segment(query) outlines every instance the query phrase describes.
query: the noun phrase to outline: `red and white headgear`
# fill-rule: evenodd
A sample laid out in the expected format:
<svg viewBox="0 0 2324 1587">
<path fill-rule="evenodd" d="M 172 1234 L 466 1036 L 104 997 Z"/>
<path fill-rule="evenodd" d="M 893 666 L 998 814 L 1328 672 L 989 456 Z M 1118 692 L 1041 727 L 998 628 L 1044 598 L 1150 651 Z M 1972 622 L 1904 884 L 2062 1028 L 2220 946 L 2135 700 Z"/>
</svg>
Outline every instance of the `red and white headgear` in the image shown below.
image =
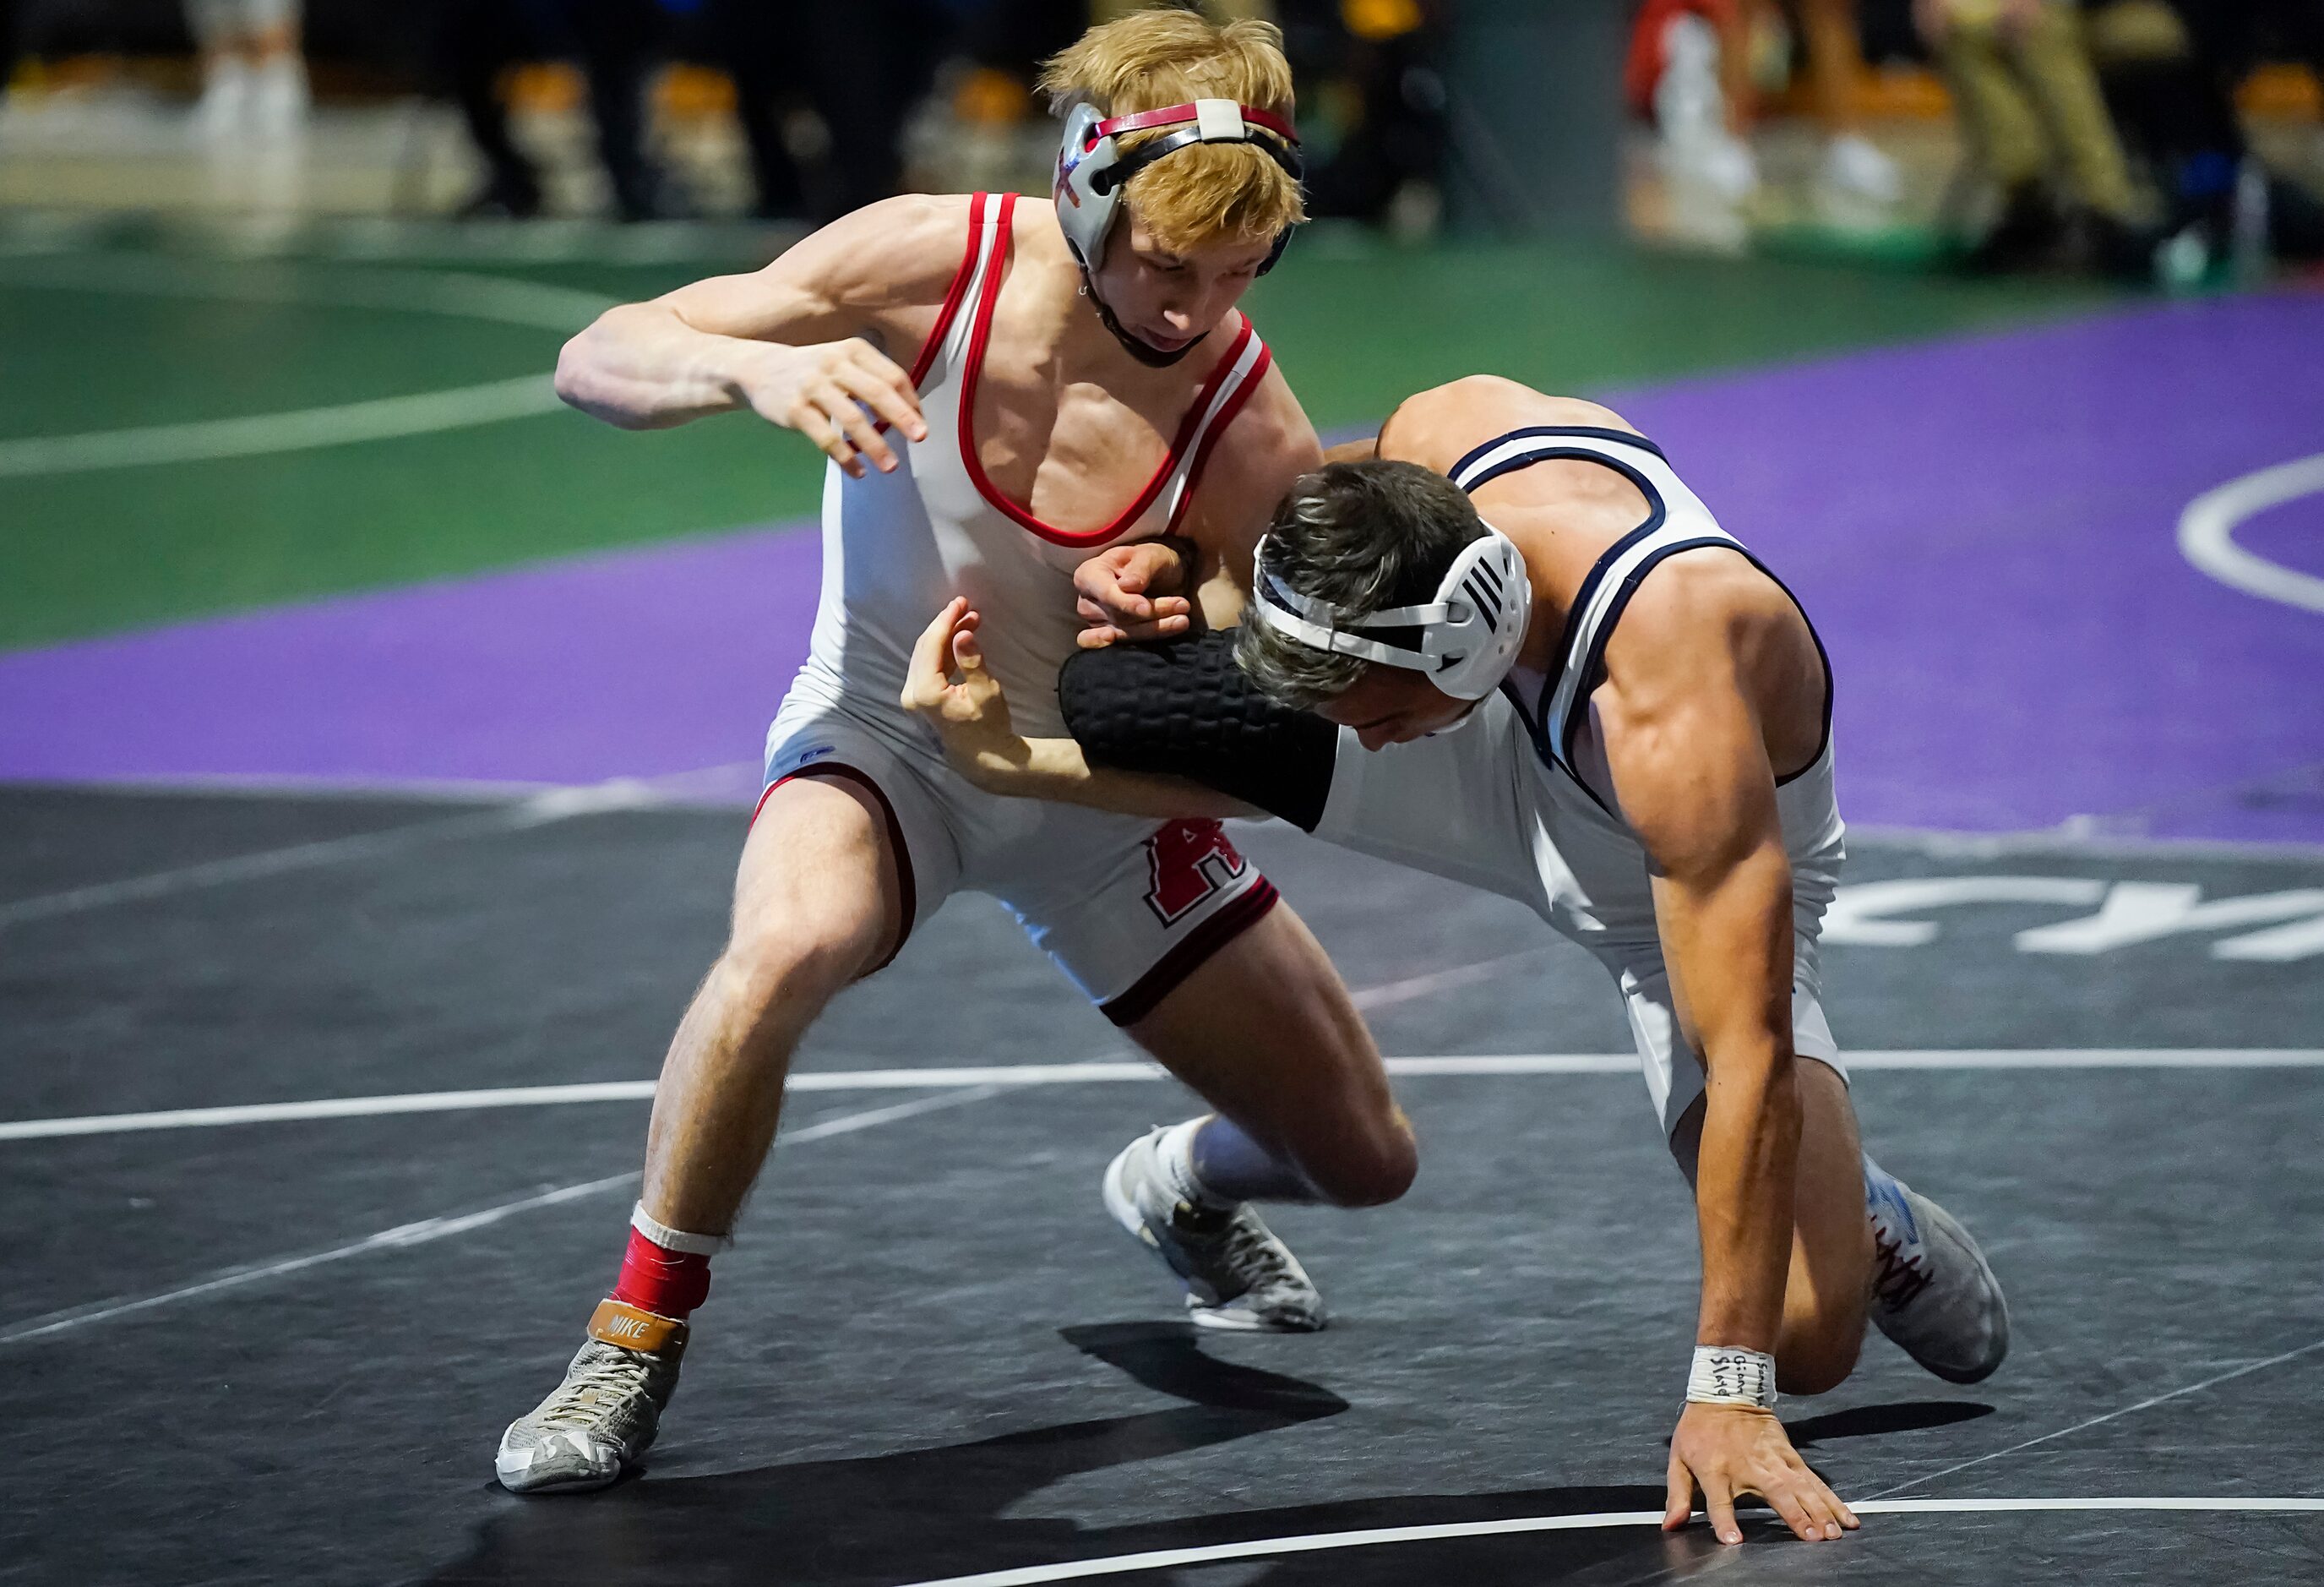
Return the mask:
<svg viewBox="0 0 2324 1587">
<path fill-rule="evenodd" d="M 1297 182 L 1305 171 L 1296 134 L 1289 121 L 1273 113 L 1222 98 L 1205 99 L 1110 118 L 1088 102 L 1077 105 L 1066 115 L 1055 180 L 1055 204 L 1063 232 L 1085 272 L 1094 272 L 1100 267 L 1127 181 L 1139 171 L 1171 153 L 1198 143 L 1248 143 L 1263 151 Z M 1167 128 L 1177 128 L 1124 152 L 1116 140 L 1121 134 Z M 1289 228 L 1279 234 L 1260 273 L 1273 267 L 1288 241 Z"/>
</svg>

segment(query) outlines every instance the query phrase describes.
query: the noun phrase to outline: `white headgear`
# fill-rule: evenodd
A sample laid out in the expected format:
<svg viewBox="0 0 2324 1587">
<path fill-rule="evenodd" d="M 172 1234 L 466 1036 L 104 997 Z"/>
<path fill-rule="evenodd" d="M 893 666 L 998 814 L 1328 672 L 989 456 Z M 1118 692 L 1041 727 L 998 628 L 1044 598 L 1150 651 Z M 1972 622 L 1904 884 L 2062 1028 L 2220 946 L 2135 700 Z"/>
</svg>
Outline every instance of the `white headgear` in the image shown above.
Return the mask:
<svg viewBox="0 0 2324 1587">
<path fill-rule="evenodd" d="M 1509 539 L 1487 524 L 1483 534 L 1458 552 L 1430 604 L 1354 614 L 1292 589 L 1268 567 L 1268 539 L 1259 540 L 1254 580 L 1256 614 L 1268 626 L 1313 648 L 1425 673 L 1440 690 L 1455 698 L 1475 700 L 1491 694 L 1512 667 L 1526 635 L 1533 596 L 1522 554 Z M 1392 644 L 1371 635 L 1396 629 L 1417 630 L 1415 643 Z"/>
<path fill-rule="evenodd" d="M 1063 232 L 1084 270 L 1093 272 L 1100 266 L 1125 183 L 1144 167 L 1180 149 L 1202 143 L 1244 143 L 1261 149 L 1297 181 L 1304 171 L 1296 131 L 1288 121 L 1272 113 L 1222 98 L 1206 99 L 1111 118 L 1089 103 L 1077 104 L 1066 115 L 1054 185 L 1055 204 Z M 1119 134 L 1169 127 L 1179 129 L 1124 152 L 1115 141 Z M 1280 234 L 1260 273 L 1272 267 L 1288 239 L 1288 231 Z"/>
</svg>

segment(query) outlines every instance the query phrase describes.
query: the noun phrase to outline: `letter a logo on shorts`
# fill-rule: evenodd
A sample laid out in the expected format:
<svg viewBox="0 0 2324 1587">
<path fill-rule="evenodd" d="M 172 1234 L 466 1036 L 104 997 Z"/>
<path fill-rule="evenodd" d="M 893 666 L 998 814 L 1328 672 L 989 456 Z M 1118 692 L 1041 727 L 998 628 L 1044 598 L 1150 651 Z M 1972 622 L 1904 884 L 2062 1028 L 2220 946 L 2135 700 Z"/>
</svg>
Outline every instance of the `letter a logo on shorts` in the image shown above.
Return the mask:
<svg viewBox="0 0 2324 1587">
<path fill-rule="evenodd" d="M 1174 925 L 1194 909 L 1247 874 L 1249 864 L 1225 836 L 1217 820 L 1188 819 L 1164 825 L 1145 841 L 1151 881 L 1145 900 L 1165 927 Z"/>
</svg>

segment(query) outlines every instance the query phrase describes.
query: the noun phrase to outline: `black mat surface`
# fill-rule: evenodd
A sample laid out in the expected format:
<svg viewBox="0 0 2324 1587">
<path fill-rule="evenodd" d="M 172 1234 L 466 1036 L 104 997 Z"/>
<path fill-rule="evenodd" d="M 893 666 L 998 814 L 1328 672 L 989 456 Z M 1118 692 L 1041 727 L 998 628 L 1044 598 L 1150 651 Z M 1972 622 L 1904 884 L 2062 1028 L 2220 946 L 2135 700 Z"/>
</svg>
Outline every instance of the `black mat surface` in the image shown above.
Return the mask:
<svg viewBox="0 0 2324 1587">
<path fill-rule="evenodd" d="M 1399 1083 L 1425 1143 L 1421 1181 L 1403 1204 L 1361 1214 L 1287 1208 L 1273 1219 L 1325 1287 L 1336 1323 L 1313 1339 L 1196 1339 L 1162 1279 L 1100 1213 L 1095 1175 L 1129 1133 L 1190 1110 L 1167 1082 L 1047 1086 L 970 1101 L 890 1089 L 801 1093 L 791 1132 L 918 1099 L 955 1104 L 779 1149 L 736 1250 L 722 1258 L 680 1393 L 646 1477 L 595 1498 L 518 1501 L 488 1481 L 497 1431 L 550 1387 L 620 1254 L 626 1182 L 512 1212 L 511 1204 L 634 1170 L 646 1110 L 636 1101 L 0 1140 L 0 1203 L 14 1213 L 0 1298 L 0 1416 L 18 1453 L 0 1510 L 0 1579 L 32 1582 L 703 1582 L 897 1584 L 1104 1556 L 1313 1534 L 1655 1509 L 1695 1298 L 1692 1223 L 1635 1074 L 1422 1076 Z M 632 810 L 521 824 L 460 807 L 391 801 L 0 789 L 0 1121 L 650 1076 L 676 1014 L 716 946 L 741 820 L 732 812 Z M 1978 1229 L 2013 1296 L 2017 1347 L 2000 1376 L 1966 1391 L 1930 1379 L 1877 1338 L 1849 1384 L 1784 1410 L 1810 1458 L 1850 1499 L 2273 1498 L 2324 1495 L 2324 1067 L 1865 1069 L 1856 1093 L 1874 1153 Z M 1150 1571 L 1117 1580 L 1200 1583 L 1794 1582 L 2324 1581 L 2324 1514 L 1995 1511 L 1876 1516 L 1842 1545 L 1802 1547 L 1763 1529 L 1744 1551 L 1620 1527 L 1406 1543 Z M 1987 902 L 1898 914 L 1940 925 L 1923 946 L 1832 946 L 1829 1007 L 1847 1048 L 2324 1047 L 2324 959 L 2223 960 L 2214 928 L 2082 955 L 2022 952 L 2015 935 L 2089 909 Z M 1617 1052 L 1628 1038 L 1603 973 L 1509 906 L 1263 830 L 1249 844 L 1333 950 L 1390 1055 Z M 1060 1062 L 1129 1055 L 988 901 L 961 899 L 816 1029 L 802 1070 Z M 2017 851 L 1862 842 L 1848 880 L 2008 875 L 2200 884 L 2207 900 L 2324 887 L 2324 857 Z M 366 834 L 392 840 L 279 870 L 33 909 L 79 890 Z"/>
</svg>

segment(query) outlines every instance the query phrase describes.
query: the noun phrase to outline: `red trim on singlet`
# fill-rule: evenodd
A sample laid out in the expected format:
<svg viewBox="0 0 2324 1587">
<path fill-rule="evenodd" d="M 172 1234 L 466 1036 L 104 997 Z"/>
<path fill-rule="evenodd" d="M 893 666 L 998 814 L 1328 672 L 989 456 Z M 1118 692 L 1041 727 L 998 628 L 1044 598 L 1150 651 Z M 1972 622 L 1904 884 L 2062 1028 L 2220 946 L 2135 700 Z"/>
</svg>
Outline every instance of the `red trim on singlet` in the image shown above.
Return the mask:
<svg viewBox="0 0 2324 1587">
<path fill-rule="evenodd" d="M 1167 455 L 1137 500 L 1111 523 L 1093 531 L 1073 531 L 1053 528 L 1003 494 L 991 481 L 982 464 L 973 432 L 975 395 L 1011 235 L 1015 194 L 1003 196 L 1000 231 L 982 285 L 967 353 L 959 402 L 958 432 L 963 460 L 970 478 L 984 499 L 1017 524 L 1051 543 L 1072 548 L 1092 548 L 1113 540 L 1132 526 L 1151 506 L 1194 438 L 1203 415 L 1255 332 L 1248 318 L 1239 316 L 1241 328 L 1214 367 L 1184 418 Z M 1238 403 L 1232 399 L 1213 435 Z"/>
<path fill-rule="evenodd" d="M 1280 899 L 1277 888 L 1261 874 L 1256 883 L 1196 926 L 1185 939 L 1175 945 L 1130 989 L 1099 1005 L 1099 1011 L 1119 1029 L 1135 1025 L 1155 1011 L 1160 1003 L 1205 962 L 1269 912 Z"/>
<path fill-rule="evenodd" d="M 931 368 L 974 272 L 983 230 L 984 208 L 991 196 L 982 192 L 971 195 L 967 244 L 964 255 L 944 300 L 935 324 L 923 344 L 909 373 L 910 383 L 916 390 Z"/>
<path fill-rule="evenodd" d="M 1165 533 L 1175 533 L 1190 506 L 1206 463 L 1218 440 L 1260 384 L 1271 364 L 1271 352 L 1262 345 L 1249 374 L 1224 403 L 1217 418 L 1201 438 L 1189 464 L 1185 483 L 1166 525 Z"/>
<path fill-rule="evenodd" d="M 900 926 L 894 944 L 878 962 L 862 973 L 866 976 L 886 967 L 899 953 L 914 929 L 917 906 L 916 880 L 910 853 L 901 825 L 887 795 L 872 776 L 851 765 L 834 761 L 804 767 L 776 780 L 763 790 L 751 818 L 752 827 L 774 791 L 791 780 L 833 779 L 853 783 L 870 792 L 881 812 L 897 869 Z"/>
</svg>

